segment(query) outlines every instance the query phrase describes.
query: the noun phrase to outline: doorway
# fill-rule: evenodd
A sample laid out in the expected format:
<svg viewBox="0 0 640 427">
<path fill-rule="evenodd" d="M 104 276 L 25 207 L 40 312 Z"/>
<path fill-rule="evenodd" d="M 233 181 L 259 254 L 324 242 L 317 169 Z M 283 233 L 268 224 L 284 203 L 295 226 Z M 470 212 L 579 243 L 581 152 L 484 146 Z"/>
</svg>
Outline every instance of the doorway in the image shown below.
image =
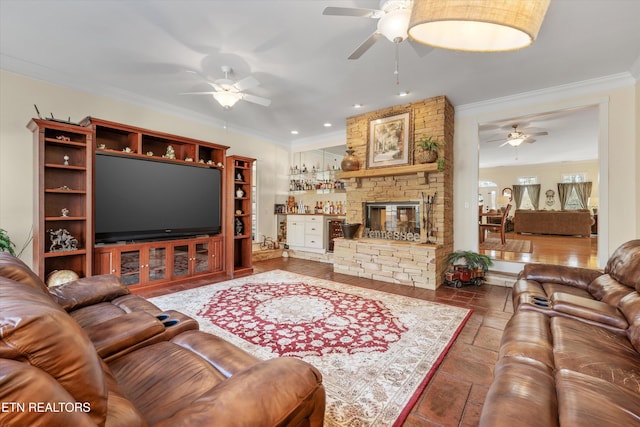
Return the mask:
<svg viewBox="0 0 640 427">
<path fill-rule="evenodd" d="M 486 210 L 501 210 L 508 204 L 512 205 L 506 237 L 512 240 L 510 247 L 532 247 L 527 252 L 495 249 L 479 250 L 498 261 L 550 263 L 593 268 L 598 268 L 598 251 L 602 246 L 598 239 L 602 237 L 602 221 L 598 221 L 601 211 L 602 167 L 600 152 L 602 106 L 592 105 L 496 120 L 478 124 L 479 154 L 478 198 Z M 593 222 L 592 233 L 586 237 L 577 237 L 573 235 L 519 234 L 512 229 L 518 209 L 541 210 L 560 210 L 577 208 L 589 210 Z M 592 182 L 592 187 L 584 206 L 570 206 L 558 193 L 558 183 L 576 181 L 581 180 Z M 513 196 L 514 186 L 520 186 L 517 201 Z M 513 245 L 523 240 L 528 240 L 531 245 Z"/>
</svg>

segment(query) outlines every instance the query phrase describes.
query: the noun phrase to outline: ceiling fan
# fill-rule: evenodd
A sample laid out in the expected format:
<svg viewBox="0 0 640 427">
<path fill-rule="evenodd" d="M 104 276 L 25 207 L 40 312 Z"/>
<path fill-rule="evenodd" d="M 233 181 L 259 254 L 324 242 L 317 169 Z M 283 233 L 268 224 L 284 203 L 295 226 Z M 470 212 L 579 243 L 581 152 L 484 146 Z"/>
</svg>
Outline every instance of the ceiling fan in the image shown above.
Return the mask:
<svg viewBox="0 0 640 427">
<path fill-rule="evenodd" d="M 224 74 L 224 78 L 218 79 L 212 82 L 208 81 L 204 76 L 202 76 L 205 80 L 215 91 L 193 92 L 181 93 L 184 95 L 212 95 L 221 106 L 226 109 L 230 109 L 237 101 L 242 100 L 267 107 L 271 104 L 271 100 L 269 99 L 245 93 L 246 90 L 259 86 L 258 80 L 251 76 L 246 77 L 238 81 L 229 80 L 229 75 L 232 71 L 231 67 L 224 65 L 221 68 Z M 195 74 L 200 74 L 192 71 L 190 71 Z"/>
<path fill-rule="evenodd" d="M 541 136 L 548 135 L 548 132 L 544 131 L 536 132 L 530 132 L 518 130 L 518 124 L 511 125 L 513 130 L 507 134 L 506 141 L 498 147 L 502 147 L 508 144 L 512 146 L 516 147 L 524 142 L 528 143 L 532 143 L 536 141 L 532 136 Z M 503 141 L 504 138 L 497 139 L 486 141 L 487 142 Z"/>
<path fill-rule="evenodd" d="M 378 20 L 376 31 L 372 34 L 359 46 L 354 50 L 348 58 L 349 60 L 357 59 L 361 56 L 381 38 L 385 37 L 390 41 L 397 45 L 406 39 L 408 35 L 407 31 L 412 9 L 413 0 L 382 0 L 380 3 L 380 9 L 348 8 L 342 7 L 328 7 L 324 9 L 323 15 L 327 15 L 357 17 L 369 18 Z"/>
</svg>

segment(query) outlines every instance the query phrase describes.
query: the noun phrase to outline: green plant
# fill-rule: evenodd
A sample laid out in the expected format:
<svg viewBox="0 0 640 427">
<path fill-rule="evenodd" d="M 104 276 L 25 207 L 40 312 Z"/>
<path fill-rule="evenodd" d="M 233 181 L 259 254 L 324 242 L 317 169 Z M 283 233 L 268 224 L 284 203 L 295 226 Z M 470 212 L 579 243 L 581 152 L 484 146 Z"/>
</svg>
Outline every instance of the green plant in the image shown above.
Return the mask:
<svg viewBox="0 0 640 427">
<path fill-rule="evenodd" d="M 441 172 L 444 170 L 445 164 L 445 159 L 441 158 L 440 157 L 437 161 L 437 167 L 439 172 Z"/>
<path fill-rule="evenodd" d="M 420 148 L 425 151 L 432 151 L 437 152 L 441 144 L 438 140 L 433 138 L 433 136 L 423 136 L 417 141 L 416 142 L 416 146 Z"/>
<path fill-rule="evenodd" d="M 463 264 L 472 269 L 481 269 L 485 272 L 489 271 L 489 267 L 493 265 L 493 261 L 491 260 L 489 256 L 480 254 L 476 252 L 470 251 L 466 251 L 458 250 L 460 251 L 455 251 L 449 254 L 446 261 L 449 266 Z"/>
<path fill-rule="evenodd" d="M 4 252 L 8 252 L 12 255 L 16 256 L 15 249 L 14 251 L 15 245 L 14 243 L 11 239 L 7 233 L 5 229 L 0 229 L 0 251 Z"/>
</svg>

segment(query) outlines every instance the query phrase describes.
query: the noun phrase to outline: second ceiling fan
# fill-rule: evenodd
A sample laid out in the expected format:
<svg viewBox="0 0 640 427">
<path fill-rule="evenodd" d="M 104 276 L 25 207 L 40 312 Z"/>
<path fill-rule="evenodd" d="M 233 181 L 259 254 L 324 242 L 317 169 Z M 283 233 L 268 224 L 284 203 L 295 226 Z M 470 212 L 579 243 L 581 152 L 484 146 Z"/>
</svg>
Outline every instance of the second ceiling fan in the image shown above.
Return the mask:
<svg viewBox="0 0 640 427">
<path fill-rule="evenodd" d="M 518 124 L 514 124 L 510 126 L 513 130 L 507 134 L 506 141 L 498 147 L 502 147 L 506 145 L 510 145 L 516 147 L 520 145 L 524 142 L 528 143 L 532 143 L 536 141 L 532 136 L 541 136 L 548 135 L 548 132 L 544 131 L 533 132 L 529 132 L 526 130 L 522 131 L 518 129 Z M 504 138 L 495 139 L 486 141 L 487 142 L 504 141 Z"/>
</svg>

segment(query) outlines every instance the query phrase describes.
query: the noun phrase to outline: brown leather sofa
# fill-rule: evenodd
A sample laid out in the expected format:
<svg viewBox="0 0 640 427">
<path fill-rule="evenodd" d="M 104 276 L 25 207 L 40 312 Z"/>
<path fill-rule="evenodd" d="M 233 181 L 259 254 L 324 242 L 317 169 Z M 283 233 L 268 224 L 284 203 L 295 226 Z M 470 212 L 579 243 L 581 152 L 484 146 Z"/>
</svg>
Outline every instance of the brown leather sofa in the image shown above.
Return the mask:
<svg viewBox="0 0 640 427">
<path fill-rule="evenodd" d="M 554 211 L 540 210 L 516 210 L 513 220 L 514 224 L 514 232 L 519 233 L 546 234 L 553 235 L 576 235 L 586 237 L 591 236 L 591 227 L 594 221 L 589 210 Z"/>
<path fill-rule="evenodd" d="M 514 314 L 505 327 L 492 382 L 482 410 L 480 426 L 516 425 L 521 426 L 620 426 L 640 425 L 640 240 L 633 240 L 620 246 L 609 259 L 604 271 L 547 265 L 527 265 L 521 273 L 513 289 Z"/>
<path fill-rule="evenodd" d="M 90 277 L 49 290 L 35 274 L 16 258 L 0 252 L 0 425 L 15 426 L 39 425 L 62 426 L 322 426 L 324 417 L 325 397 L 321 374 L 311 365 L 295 358 L 280 358 L 261 361 L 220 338 L 200 331 L 195 321 L 177 312 L 164 312 L 139 296 L 131 295 L 127 289 L 111 276 Z"/>
</svg>

